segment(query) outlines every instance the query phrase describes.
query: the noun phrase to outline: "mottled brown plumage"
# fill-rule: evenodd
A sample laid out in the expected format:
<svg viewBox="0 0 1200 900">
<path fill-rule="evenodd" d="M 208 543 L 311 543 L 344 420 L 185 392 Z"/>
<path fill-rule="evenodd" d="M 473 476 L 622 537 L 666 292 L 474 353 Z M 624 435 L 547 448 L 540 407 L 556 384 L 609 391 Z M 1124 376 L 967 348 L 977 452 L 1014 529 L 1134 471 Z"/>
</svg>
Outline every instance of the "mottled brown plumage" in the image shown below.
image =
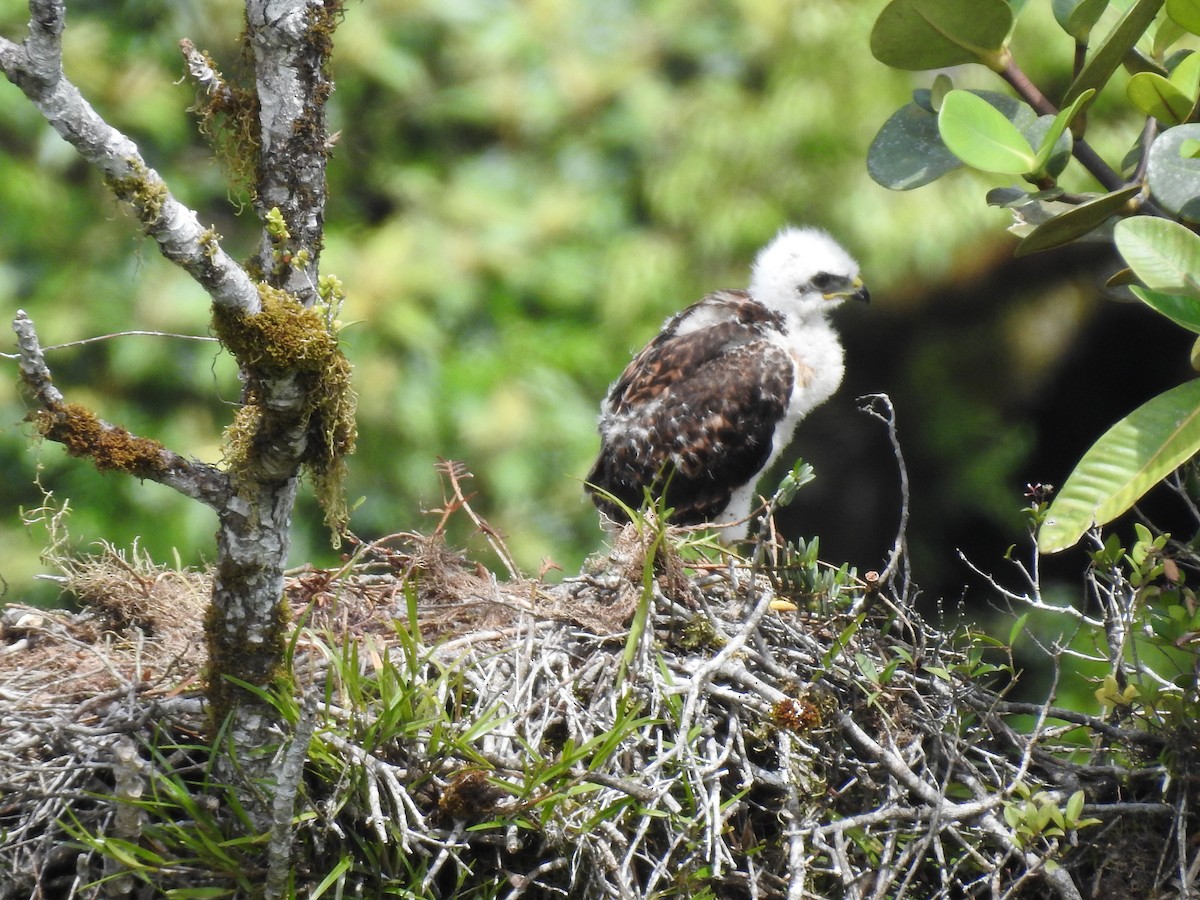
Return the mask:
<svg viewBox="0 0 1200 900">
<path fill-rule="evenodd" d="M 675 509 L 674 523 L 695 524 L 711 520 L 729 504 L 734 488 L 758 474 L 771 454 L 774 423 L 781 417 L 792 388 L 793 371 L 785 352 L 767 339 L 768 330 L 779 330 L 783 320 L 739 290 L 713 293 L 669 320 L 661 333 L 637 355 L 611 389 L 607 401 L 614 421 L 636 411 L 636 425 L 624 425 L 622 439 L 609 441 L 586 480 L 634 510 L 642 505 L 647 486 L 657 495 L 666 482 L 666 504 Z M 706 313 L 719 318 L 712 326 L 678 335 L 679 325 Z M 619 505 L 600 493 L 592 493 L 596 504 L 614 521 L 623 518 Z"/>
</svg>

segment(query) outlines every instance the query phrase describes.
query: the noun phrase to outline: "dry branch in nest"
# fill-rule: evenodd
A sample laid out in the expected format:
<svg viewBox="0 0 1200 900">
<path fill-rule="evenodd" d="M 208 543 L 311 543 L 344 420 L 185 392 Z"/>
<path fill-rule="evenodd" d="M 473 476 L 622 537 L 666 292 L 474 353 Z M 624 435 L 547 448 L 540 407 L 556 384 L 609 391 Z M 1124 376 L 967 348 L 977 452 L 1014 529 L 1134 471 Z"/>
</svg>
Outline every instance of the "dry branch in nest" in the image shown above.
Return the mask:
<svg viewBox="0 0 1200 900">
<path fill-rule="evenodd" d="M 203 575 L 168 574 L 108 553 L 77 563 L 66 576 L 87 607 L 80 615 L 7 609 L 0 657 L 1 898 L 97 896 L 96 880 L 129 893 L 190 886 L 241 896 L 293 876 L 301 896 L 332 873 L 342 890 L 368 897 L 402 889 L 417 897 L 996 897 L 1183 896 L 1196 867 L 1194 783 L 1165 777 L 1163 738 L 1136 727 L 1043 708 L 1034 729 L 1016 730 L 1011 715 L 1031 712 L 979 686 L 976 658 L 897 604 L 877 583 L 830 570 L 794 549 L 774 546 L 764 565 L 710 565 L 677 555 L 674 542 L 630 527 L 607 558 L 555 586 L 528 579 L 500 580 L 434 539 L 405 534 L 362 548 L 342 570 L 293 572 L 286 589 L 298 626 L 290 670 L 273 698 L 280 715 L 276 828 L 259 843 L 237 842 L 232 793 L 207 781 L 198 655 Z M 1060 830 L 1029 831 L 1024 811 L 1051 806 L 1075 816 Z M 1106 747 L 1083 764 L 1066 731 L 1101 736 Z M 186 837 L 199 830 L 224 856 L 207 860 Z M 114 864 L 105 840 L 142 849 Z M 1136 770 L 1113 763 L 1117 751 L 1144 761 Z M 1082 789 L 1086 805 L 1073 811 L 1070 797 Z"/>
</svg>

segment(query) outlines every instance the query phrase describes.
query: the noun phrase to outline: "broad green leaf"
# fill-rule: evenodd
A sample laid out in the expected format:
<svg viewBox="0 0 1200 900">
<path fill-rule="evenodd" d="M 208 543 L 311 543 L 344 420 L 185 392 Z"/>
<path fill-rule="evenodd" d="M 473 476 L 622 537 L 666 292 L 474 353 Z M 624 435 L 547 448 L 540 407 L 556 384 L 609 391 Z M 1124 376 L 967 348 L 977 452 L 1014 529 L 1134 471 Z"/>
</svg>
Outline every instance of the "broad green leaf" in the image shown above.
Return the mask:
<svg viewBox="0 0 1200 900">
<path fill-rule="evenodd" d="M 1140 72 L 1131 78 L 1127 87 L 1127 96 L 1131 103 L 1146 115 L 1151 116 L 1168 125 L 1176 125 L 1185 122 L 1189 116 L 1194 105 L 1194 99 L 1186 95 L 1170 80 L 1160 75 L 1149 72 Z"/>
<path fill-rule="evenodd" d="M 1053 154 L 1060 152 L 1055 148 L 1060 139 L 1067 135 L 1066 129 L 1079 111 L 1093 97 L 1094 91 L 1089 90 L 1083 93 L 1069 106 L 1060 111 L 1053 119 L 1048 131 L 1042 138 L 1035 159 L 1034 172 L 1041 172 L 1046 170 Z M 1069 158 L 1072 142 L 1069 136 L 1065 142 L 1065 157 Z M 1065 166 L 1066 158 L 1061 164 Z"/>
<path fill-rule="evenodd" d="M 1147 177 L 1151 192 L 1156 200 L 1169 211 L 1190 221 L 1200 221 L 1200 160 L 1186 153 L 1192 142 L 1200 138 L 1200 124 L 1178 125 L 1162 133 L 1151 146 L 1148 160 Z"/>
<path fill-rule="evenodd" d="M 1166 4 L 1168 16 L 1179 25 L 1194 34 L 1200 34 L 1200 0 L 1167 0 Z"/>
<path fill-rule="evenodd" d="M 1042 553 L 1054 553 L 1072 546 L 1094 525 L 1103 525 L 1127 510 L 1151 488 L 1200 450 L 1200 378 L 1172 389 L 1151 400 L 1114 425 L 1086 452 L 1051 505 L 1038 535 L 1038 546 Z"/>
<path fill-rule="evenodd" d="M 867 160 L 867 172 L 875 182 L 892 190 L 909 190 L 925 185 L 962 166 L 962 162 L 945 147 L 938 132 L 937 117 L 914 102 L 907 104 L 891 116 L 880 129 L 869 148 Z"/>
<path fill-rule="evenodd" d="M 1107 7 L 1109 0 L 1053 0 L 1052 6 L 1054 15 L 1060 26 L 1077 41 L 1086 42 L 1091 30 Z"/>
<path fill-rule="evenodd" d="M 1159 19 L 1159 25 L 1155 32 L 1154 39 L 1152 43 L 1152 56 L 1157 59 L 1162 59 L 1167 55 L 1167 51 L 1180 39 L 1187 34 L 1186 30 L 1171 18 Z"/>
<path fill-rule="evenodd" d="M 955 90 L 945 95 L 938 116 L 938 130 L 947 148 L 966 164 L 984 171 L 1005 174 L 1018 175 L 1032 172 L 1036 156 L 1028 141 L 1017 127 L 997 109 L 978 96 L 967 91 Z"/>
<path fill-rule="evenodd" d="M 969 4 L 957 0 L 893 0 L 883 9 L 874 25 L 870 38 L 871 53 L 882 63 L 902 70 L 926 70 L 980 61 L 994 69 L 999 68 L 1001 53 L 1012 25 L 1013 12 L 1005 0 L 973 0 Z"/>
<path fill-rule="evenodd" d="M 1200 95 L 1200 54 L 1190 51 L 1173 68 L 1169 77 L 1170 82 L 1182 93 L 1191 100 L 1193 107 Z"/>
<path fill-rule="evenodd" d="M 1129 52 L 1152 23 L 1165 0 L 1136 0 L 1089 59 L 1067 91 L 1063 104 L 1068 105 L 1089 89 L 1100 91 L 1116 71 Z"/>
<path fill-rule="evenodd" d="M 938 130 L 937 117 L 933 112 L 931 92 L 927 90 L 914 91 L 912 103 L 907 104 L 891 116 L 878 132 L 868 152 L 867 168 L 872 180 L 892 190 L 909 190 L 925 185 L 962 166 L 962 161 L 945 147 Z M 1019 129 L 1028 128 L 1037 119 L 1031 108 L 1010 95 L 991 91 L 971 91 L 995 108 Z"/>
<path fill-rule="evenodd" d="M 1184 294 L 1200 299 L 1200 237 L 1178 223 L 1157 217 L 1137 216 L 1119 222 L 1114 231 L 1114 239 L 1118 250 L 1129 266 L 1145 286 L 1154 291 L 1171 294 Z"/>
<path fill-rule="evenodd" d="M 1043 223 L 1028 234 L 1014 250 L 1015 256 L 1023 256 L 1066 244 L 1078 239 L 1102 226 L 1113 217 L 1123 212 L 1129 201 L 1138 195 L 1140 187 L 1135 185 L 1112 193 L 1099 196 Z"/>
<path fill-rule="evenodd" d="M 1187 330 L 1200 334 L 1200 298 L 1159 292 L 1133 284 L 1130 289 L 1137 297 L 1149 306 Z"/>
</svg>

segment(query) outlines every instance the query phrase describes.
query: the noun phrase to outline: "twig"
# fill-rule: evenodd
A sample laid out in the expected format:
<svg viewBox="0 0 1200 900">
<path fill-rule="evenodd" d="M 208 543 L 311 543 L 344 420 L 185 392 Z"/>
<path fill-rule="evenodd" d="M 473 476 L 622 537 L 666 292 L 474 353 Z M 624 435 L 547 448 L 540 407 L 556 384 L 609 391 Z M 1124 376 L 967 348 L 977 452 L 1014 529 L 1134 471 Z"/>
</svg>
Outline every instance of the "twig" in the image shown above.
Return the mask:
<svg viewBox="0 0 1200 900">
<path fill-rule="evenodd" d="M 451 485 L 453 492 L 454 506 L 448 509 L 463 509 L 504 565 L 510 579 L 520 580 L 520 573 L 501 535 L 488 523 L 472 509 L 462 488 L 461 480 L 473 477 L 465 468 L 462 463 L 451 460 L 439 459 L 438 471 L 445 474 Z"/>
<path fill-rule="evenodd" d="M 212 65 L 208 57 L 197 49 L 191 40 L 184 38 L 178 42 L 188 69 L 188 73 L 196 84 L 215 101 L 218 106 L 231 107 L 235 102 L 234 96 L 223 76 Z"/>
<path fill-rule="evenodd" d="M 90 457 L 100 470 L 121 468 L 133 475 L 160 483 L 215 509 L 221 509 L 232 492 L 228 476 L 214 466 L 184 458 L 155 441 L 137 436 L 97 418 L 87 408 L 67 404 L 62 394 L 54 385 L 32 322 L 23 310 L 18 310 L 12 326 L 17 337 L 22 379 L 33 394 L 43 412 L 40 427 L 46 437 L 64 444 L 72 455 Z"/>
<path fill-rule="evenodd" d="M 903 566 L 902 580 L 899 593 L 902 604 L 907 600 L 912 581 L 906 541 L 908 522 L 910 510 L 910 489 L 907 469 L 897 433 L 895 411 L 890 397 L 883 392 L 858 397 L 860 409 L 885 424 L 897 465 L 901 496 L 901 509 L 896 538 L 887 564 L 879 579 L 881 584 L 891 584 Z"/>
</svg>

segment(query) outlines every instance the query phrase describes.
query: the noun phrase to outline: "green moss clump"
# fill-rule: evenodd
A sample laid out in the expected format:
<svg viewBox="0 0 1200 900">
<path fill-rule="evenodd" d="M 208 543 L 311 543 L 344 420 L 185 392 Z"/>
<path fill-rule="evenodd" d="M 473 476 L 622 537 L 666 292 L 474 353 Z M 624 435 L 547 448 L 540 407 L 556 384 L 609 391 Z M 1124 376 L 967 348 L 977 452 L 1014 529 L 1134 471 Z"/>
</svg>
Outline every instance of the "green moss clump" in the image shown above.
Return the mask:
<svg viewBox="0 0 1200 900">
<path fill-rule="evenodd" d="M 210 227 L 202 232 L 199 239 L 199 243 L 204 254 L 209 261 L 214 260 L 220 250 L 220 241 L 222 237 L 215 229 Z"/>
<path fill-rule="evenodd" d="M 168 467 L 165 446 L 151 439 L 138 437 L 121 428 L 107 425 L 85 406 L 74 403 L 63 403 L 51 409 L 42 409 L 30 414 L 43 437 L 62 444 L 71 456 L 90 458 L 98 470 L 126 472 L 140 478 L 152 477 L 165 471 Z"/>
<path fill-rule="evenodd" d="M 307 399 L 303 413 L 306 418 L 308 446 L 302 459 L 335 540 L 349 518 L 344 496 L 345 458 L 354 451 L 357 434 L 355 416 L 357 399 L 351 386 L 351 367 L 320 312 L 297 303 L 288 293 L 260 282 L 261 310 L 253 315 L 214 306 L 214 324 L 217 335 L 247 373 L 246 403 L 226 432 L 226 462 L 234 477 L 252 470 L 260 448 L 274 445 L 276 438 L 287 440 L 295 421 L 279 422 L 263 407 L 260 386 L 262 378 L 296 374 L 302 380 Z"/>
<path fill-rule="evenodd" d="M 718 633 L 706 615 L 696 615 L 685 624 L 676 642 L 681 649 L 692 650 L 703 648 L 718 650 L 725 645 L 726 639 Z"/>
<path fill-rule="evenodd" d="M 240 87 L 225 80 L 220 74 L 215 63 L 207 53 L 202 53 L 211 71 L 217 74 L 220 89 L 202 92 L 196 104 L 190 109 L 198 116 L 200 133 L 209 141 L 221 166 L 234 184 L 253 195 L 257 181 L 261 144 L 259 116 L 261 111 L 256 91 Z"/>
</svg>

